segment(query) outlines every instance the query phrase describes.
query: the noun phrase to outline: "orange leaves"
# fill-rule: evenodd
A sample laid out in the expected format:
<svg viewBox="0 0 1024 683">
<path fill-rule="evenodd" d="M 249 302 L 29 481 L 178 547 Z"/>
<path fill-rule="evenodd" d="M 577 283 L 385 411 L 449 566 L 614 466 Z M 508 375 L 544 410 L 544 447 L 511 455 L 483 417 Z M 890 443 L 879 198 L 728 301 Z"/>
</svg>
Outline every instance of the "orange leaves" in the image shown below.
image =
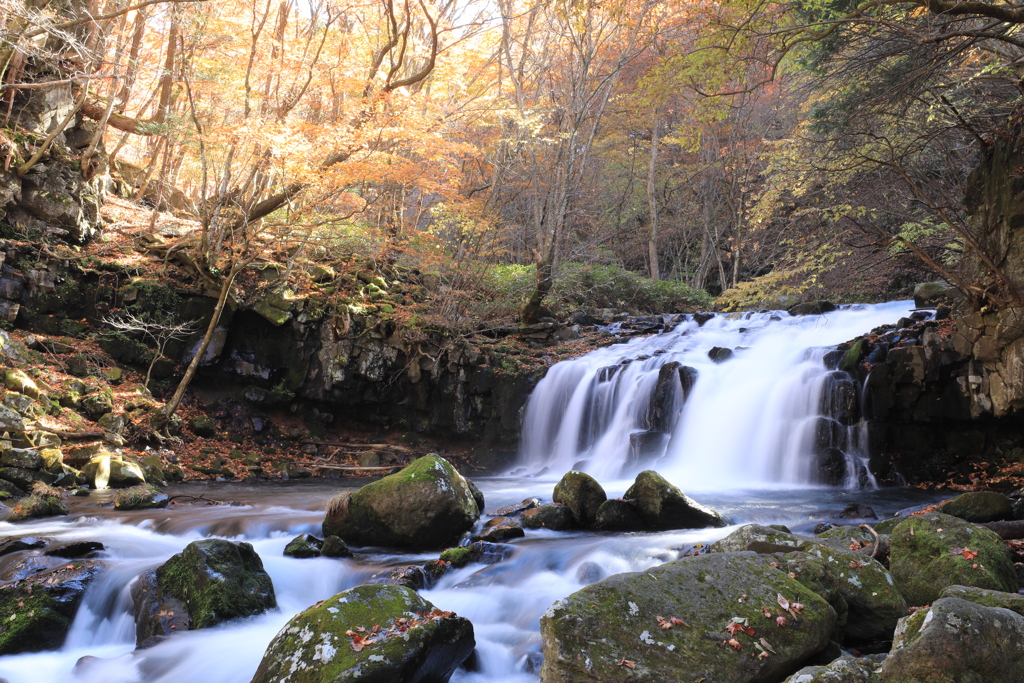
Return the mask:
<svg viewBox="0 0 1024 683">
<path fill-rule="evenodd" d="M 354 630 L 348 630 L 344 633 L 351 638 L 351 647 L 356 652 L 360 652 L 366 647 L 376 644 L 389 637 L 403 634 L 413 628 L 438 620 L 446 619 L 455 616 L 454 612 L 435 609 L 429 612 L 416 614 L 418 618 L 410 618 L 404 617 L 398 618 L 385 630 L 379 625 L 374 625 L 367 635 L 367 628 L 358 625 Z"/>
<path fill-rule="evenodd" d="M 978 551 L 974 551 L 968 548 L 950 547 L 950 553 L 955 555 L 959 555 L 963 556 L 967 560 L 971 560 L 975 559 L 979 555 Z"/>
<path fill-rule="evenodd" d="M 661 616 L 656 616 L 655 618 L 662 630 L 669 630 L 673 628 L 673 626 L 683 626 L 690 629 L 690 625 L 686 622 L 676 617 L 672 617 L 668 620 Z"/>
<path fill-rule="evenodd" d="M 624 658 L 615 662 L 615 663 L 620 666 L 630 669 L 635 669 L 635 663 Z"/>
</svg>

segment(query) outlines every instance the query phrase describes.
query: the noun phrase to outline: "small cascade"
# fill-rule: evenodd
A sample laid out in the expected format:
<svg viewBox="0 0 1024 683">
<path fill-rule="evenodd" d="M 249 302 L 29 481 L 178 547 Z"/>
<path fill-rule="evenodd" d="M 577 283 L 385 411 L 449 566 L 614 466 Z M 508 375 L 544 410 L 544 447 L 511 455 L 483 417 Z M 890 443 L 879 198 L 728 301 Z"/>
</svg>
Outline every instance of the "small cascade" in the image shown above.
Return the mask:
<svg viewBox="0 0 1024 683">
<path fill-rule="evenodd" d="M 859 487 L 875 485 L 866 465 L 865 438 L 859 417 L 857 384 L 847 373 L 835 369 L 841 359 L 834 346 L 911 313 L 911 301 L 874 305 L 854 305 L 822 315 L 794 316 L 778 311 L 688 316 L 664 333 L 599 349 L 579 358 L 556 364 L 538 385 L 527 403 L 519 465 L 526 473 L 559 475 L 570 469 L 580 469 L 603 481 L 626 478 L 643 469 L 653 468 L 690 489 L 724 489 L 783 484 Z"/>
</svg>

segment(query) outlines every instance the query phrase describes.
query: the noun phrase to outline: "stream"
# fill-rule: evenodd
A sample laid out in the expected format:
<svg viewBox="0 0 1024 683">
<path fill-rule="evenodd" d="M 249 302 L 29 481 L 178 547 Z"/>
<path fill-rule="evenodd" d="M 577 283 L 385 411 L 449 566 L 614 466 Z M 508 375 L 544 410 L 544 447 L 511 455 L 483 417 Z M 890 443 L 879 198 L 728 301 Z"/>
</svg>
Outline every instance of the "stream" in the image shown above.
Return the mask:
<svg viewBox="0 0 1024 683">
<path fill-rule="evenodd" d="M 870 505 L 883 518 L 903 508 L 936 501 L 943 496 L 914 489 L 858 487 L 854 476 L 861 454 L 853 437 L 846 446 L 851 472 L 844 487 L 810 485 L 808 425 L 816 420 L 825 371 L 822 347 L 842 342 L 909 313 L 909 301 L 798 318 L 776 313 L 717 316 L 702 327 L 689 320 L 666 333 L 606 348 L 553 367 L 528 404 L 522 456 L 510 475 L 473 478 L 485 496 L 488 510 L 535 496 L 549 501 L 556 481 L 573 465 L 597 476 L 611 498 L 623 495 L 637 469 L 656 468 L 698 501 L 720 512 L 733 523 L 787 524 L 796 533 L 809 533 L 819 521 L 835 521 L 848 502 Z M 62 650 L 0 657 L 0 677 L 11 683 L 66 682 L 105 683 L 248 683 L 271 640 L 293 615 L 390 567 L 436 559 L 437 553 L 407 553 L 356 547 L 354 559 L 295 559 L 283 556 L 284 546 L 299 533 L 320 534 L 325 499 L 367 482 L 349 479 L 287 482 L 194 482 L 171 487 L 166 492 L 229 501 L 234 505 L 203 506 L 179 505 L 159 511 L 114 512 L 110 490 L 68 500 L 71 515 L 16 524 L 0 522 L 0 537 L 43 536 L 60 541 L 102 541 L 106 571 L 91 585 Z M 458 683 L 536 682 L 541 648 L 538 619 L 553 602 L 594 581 L 616 573 L 638 571 L 678 558 L 698 544 L 716 541 L 736 527 L 649 533 L 527 531 L 508 560 L 492 565 L 471 564 L 447 575 L 423 596 L 440 608 L 471 619 L 477 644 L 471 671 L 460 670 L 452 680 Z M 263 615 L 175 635 L 150 648 L 136 651 L 130 584 L 142 572 L 158 566 L 195 539 L 218 537 L 252 543 L 273 580 L 279 608 Z M 671 432 L 644 463 L 629 458 L 630 435 L 643 431 L 642 416 L 651 386 L 663 363 L 682 360 L 700 373 L 686 402 L 676 400 Z M 56 565 L 66 561 L 25 550 L 0 558 L 0 575 L 27 556 Z M 739 348 L 734 359 L 716 366 L 706 356 L 712 346 Z M 601 368 L 622 365 L 615 377 L 601 380 Z"/>
</svg>

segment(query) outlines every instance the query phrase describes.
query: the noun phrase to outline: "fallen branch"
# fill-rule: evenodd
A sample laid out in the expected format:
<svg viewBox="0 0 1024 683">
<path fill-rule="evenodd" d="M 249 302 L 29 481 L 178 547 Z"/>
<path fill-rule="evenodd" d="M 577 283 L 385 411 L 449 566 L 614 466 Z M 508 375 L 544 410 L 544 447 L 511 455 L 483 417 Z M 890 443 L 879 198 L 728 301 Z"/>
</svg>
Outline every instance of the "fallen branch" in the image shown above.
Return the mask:
<svg viewBox="0 0 1024 683">
<path fill-rule="evenodd" d="M 324 441 L 308 439 L 304 439 L 299 442 L 304 445 L 333 446 L 360 450 L 392 450 L 406 452 L 415 452 L 416 449 L 400 446 L 388 444 L 362 444 L 333 441 Z"/>
<path fill-rule="evenodd" d="M 358 466 L 350 466 L 332 465 L 319 463 L 303 462 L 298 462 L 297 464 L 305 466 L 342 471 L 394 471 L 402 469 L 402 465 L 364 467 Z"/>
</svg>

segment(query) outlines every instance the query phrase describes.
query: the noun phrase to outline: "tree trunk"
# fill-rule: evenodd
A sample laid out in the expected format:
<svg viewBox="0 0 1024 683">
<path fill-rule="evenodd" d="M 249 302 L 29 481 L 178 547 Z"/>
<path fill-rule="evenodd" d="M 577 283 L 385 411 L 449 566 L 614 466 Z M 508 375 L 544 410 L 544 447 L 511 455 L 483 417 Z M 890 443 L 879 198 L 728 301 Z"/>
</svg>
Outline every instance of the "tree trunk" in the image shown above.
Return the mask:
<svg viewBox="0 0 1024 683">
<path fill-rule="evenodd" d="M 647 190 L 650 219 L 650 228 L 648 244 L 650 267 L 650 279 L 655 280 L 660 280 L 660 272 L 657 243 L 658 227 L 658 210 L 656 192 L 656 169 L 659 139 L 659 131 L 660 117 L 656 112 L 652 126 L 651 147 L 647 183 Z"/>
</svg>

